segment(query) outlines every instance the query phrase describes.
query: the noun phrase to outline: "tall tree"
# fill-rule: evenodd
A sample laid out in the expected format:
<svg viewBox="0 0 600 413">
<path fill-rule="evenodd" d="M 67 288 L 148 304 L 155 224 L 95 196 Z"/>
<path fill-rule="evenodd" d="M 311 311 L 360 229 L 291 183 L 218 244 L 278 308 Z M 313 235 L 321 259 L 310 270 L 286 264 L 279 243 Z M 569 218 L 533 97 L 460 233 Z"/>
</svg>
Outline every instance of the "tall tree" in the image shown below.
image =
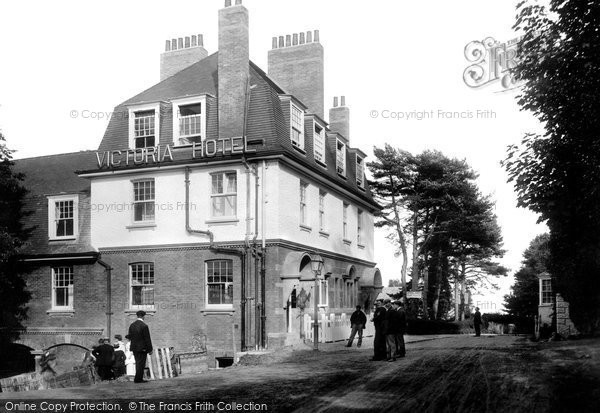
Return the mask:
<svg viewBox="0 0 600 413">
<path fill-rule="evenodd" d="M 534 317 L 538 314 L 539 294 L 539 282 L 538 275 L 548 271 L 548 264 L 550 255 L 549 250 L 549 234 L 542 234 L 533 239 L 523 254 L 523 259 L 521 267 L 515 274 L 515 282 L 511 289 L 511 293 L 505 296 L 505 304 L 508 314 L 512 315 L 523 324 L 529 326 L 533 326 Z"/>
<path fill-rule="evenodd" d="M 525 33 L 519 44 L 519 61 L 513 75 L 525 84 L 518 101 L 522 109 L 532 112 L 540 121 L 546 131 L 543 135 L 526 134 L 520 146 L 510 146 L 504 165 L 517 191 L 519 205 L 538 213 L 542 222 L 546 222 L 550 231 L 550 251 L 549 266 L 555 288 L 570 304 L 570 315 L 578 330 L 584 333 L 600 332 L 600 209 L 600 107 L 598 100 L 600 87 L 600 3 L 595 1 L 551 0 L 549 11 L 533 1 L 524 1 L 519 4 L 515 28 Z"/>
<path fill-rule="evenodd" d="M 21 274 L 21 270 L 16 257 L 31 232 L 23 227 L 24 211 L 23 213 L 24 198 L 27 192 L 22 185 L 23 175 L 13 172 L 12 151 L 7 148 L 4 136 L 0 133 L 0 353 L 2 347 L 15 338 L 12 331 L 20 326 L 21 321 L 26 317 L 26 303 L 30 300 L 30 295 L 26 290 L 26 286 Z"/>
<path fill-rule="evenodd" d="M 384 148 L 374 148 L 375 161 L 369 162 L 368 166 L 373 178 L 369 183 L 375 199 L 383 207 L 375 222 L 376 227 L 385 227 L 391 230 L 390 240 L 399 246 L 399 252 L 402 256 L 401 279 L 403 294 L 407 291 L 406 279 L 408 260 L 408 255 L 405 224 L 402 219 L 404 211 L 405 200 L 402 195 L 407 188 L 413 186 L 415 177 L 413 156 L 409 152 L 393 148 L 390 144 L 386 144 Z"/>
</svg>

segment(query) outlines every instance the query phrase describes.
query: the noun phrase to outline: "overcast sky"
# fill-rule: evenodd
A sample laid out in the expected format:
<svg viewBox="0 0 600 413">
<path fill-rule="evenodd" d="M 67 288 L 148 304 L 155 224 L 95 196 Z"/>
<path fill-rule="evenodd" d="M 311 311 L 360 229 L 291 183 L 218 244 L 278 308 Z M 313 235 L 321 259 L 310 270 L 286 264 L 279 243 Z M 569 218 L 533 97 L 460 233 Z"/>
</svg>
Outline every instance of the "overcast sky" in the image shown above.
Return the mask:
<svg viewBox="0 0 600 413">
<path fill-rule="evenodd" d="M 545 231 L 531 212 L 516 208 L 516 197 L 499 162 L 505 156 L 507 144 L 518 143 L 525 132 L 539 127 L 530 114 L 520 112 L 516 103 L 516 91 L 501 93 L 498 83 L 482 89 L 471 89 L 463 82 L 463 73 L 468 64 L 463 51 L 468 42 L 490 37 L 503 42 L 516 37 L 511 28 L 514 21 L 516 0 L 427 0 L 413 1 L 383 0 L 367 2 L 332 0 L 243 0 L 250 13 L 250 55 L 252 60 L 265 70 L 272 36 L 319 29 L 325 52 L 325 84 L 326 108 L 330 107 L 333 96 L 345 95 L 351 111 L 351 144 L 371 155 L 373 145 L 382 146 L 386 143 L 417 153 L 425 149 L 439 149 L 449 156 L 464 158 L 480 175 L 478 182 L 482 191 L 493 196 L 507 251 L 503 263 L 513 270 L 518 269 L 523 251 L 534 236 Z M 202 33 L 209 55 L 217 50 L 217 10 L 223 6 L 224 0 L 171 1 L 106 1 L 37 1 L 0 3 L 0 51 L 0 127 L 19 158 L 98 148 L 108 120 L 83 118 L 84 111 L 106 114 L 116 105 L 159 82 L 159 57 L 166 39 Z M 382 233 L 376 233 L 376 260 L 386 283 L 389 278 L 399 278 L 400 262 Z M 476 302 L 494 301 L 488 312 L 499 306 L 512 281 L 510 277 L 501 282 L 503 289 L 494 295 L 474 297 Z M 385 119 L 385 114 L 412 111 L 431 114 L 425 119 Z M 459 119 L 445 112 L 471 113 L 473 118 Z"/>
</svg>

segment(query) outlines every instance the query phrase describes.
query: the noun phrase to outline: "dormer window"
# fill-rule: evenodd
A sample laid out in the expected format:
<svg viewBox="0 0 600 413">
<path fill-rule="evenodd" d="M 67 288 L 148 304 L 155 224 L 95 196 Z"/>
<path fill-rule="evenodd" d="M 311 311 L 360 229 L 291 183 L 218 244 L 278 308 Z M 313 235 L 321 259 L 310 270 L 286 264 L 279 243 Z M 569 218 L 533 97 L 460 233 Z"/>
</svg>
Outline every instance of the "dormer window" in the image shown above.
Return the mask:
<svg viewBox="0 0 600 413">
<path fill-rule="evenodd" d="M 194 143 L 199 143 L 206 138 L 206 112 L 207 114 L 206 100 L 204 96 L 198 96 L 191 98 L 179 99 L 172 101 L 173 107 L 173 142 L 175 146 L 190 145 Z"/>
<path fill-rule="evenodd" d="M 364 159 L 356 154 L 356 180 L 357 184 L 360 188 L 364 188 Z"/>
<path fill-rule="evenodd" d="M 134 147 L 135 149 L 155 146 L 155 113 L 152 109 L 151 111 L 143 111 L 135 113 L 134 126 Z"/>
<path fill-rule="evenodd" d="M 304 150 L 304 112 L 298 107 L 292 103 L 291 105 L 290 122 L 291 132 L 290 130 L 291 141 L 292 145 L 297 148 Z"/>
<path fill-rule="evenodd" d="M 78 195 L 62 195 L 60 196 L 53 196 L 48 198 L 48 218 L 49 240 L 61 240 L 76 239 L 78 234 Z"/>
<path fill-rule="evenodd" d="M 133 149 L 138 149 L 151 147 L 155 147 L 159 143 L 160 105 L 158 103 L 154 104 L 136 106 L 129 109 L 129 146 Z"/>
<path fill-rule="evenodd" d="M 336 146 L 336 170 L 339 175 L 346 176 L 346 145 L 342 141 L 338 139 Z"/>
<path fill-rule="evenodd" d="M 313 143 L 314 159 L 318 162 L 324 165 L 326 164 L 325 153 L 325 132 L 324 128 L 315 122 L 314 125 Z"/>
</svg>

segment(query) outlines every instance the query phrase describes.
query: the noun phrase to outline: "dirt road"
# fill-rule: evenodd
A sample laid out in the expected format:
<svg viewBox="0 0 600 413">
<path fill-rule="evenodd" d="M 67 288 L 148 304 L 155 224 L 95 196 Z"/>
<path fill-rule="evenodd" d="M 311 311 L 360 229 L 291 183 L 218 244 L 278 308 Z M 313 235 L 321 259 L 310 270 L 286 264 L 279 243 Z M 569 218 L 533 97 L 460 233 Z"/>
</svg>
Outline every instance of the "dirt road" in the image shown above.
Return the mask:
<svg viewBox="0 0 600 413">
<path fill-rule="evenodd" d="M 492 336 L 488 337 L 454 336 L 407 344 L 407 357 L 394 362 L 370 362 L 372 350 L 367 342 L 361 349 L 346 349 L 341 342 L 322 346 L 318 353 L 311 350 L 281 352 L 271 356 L 246 360 L 246 364 L 203 374 L 153 382 L 140 385 L 132 383 L 104 383 L 91 387 L 40 391 L 18 394 L 19 399 L 45 399 L 158 400 L 211 402 L 264 403 L 271 412 L 336 412 L 351 411 L 380 412 L 493 412 L 600 411 L 600 341 L 588 341 L 535 344 L 514 336 Z M 0 399 L 17 397 L 15 393 L 0 395 Z"/>
</svg>

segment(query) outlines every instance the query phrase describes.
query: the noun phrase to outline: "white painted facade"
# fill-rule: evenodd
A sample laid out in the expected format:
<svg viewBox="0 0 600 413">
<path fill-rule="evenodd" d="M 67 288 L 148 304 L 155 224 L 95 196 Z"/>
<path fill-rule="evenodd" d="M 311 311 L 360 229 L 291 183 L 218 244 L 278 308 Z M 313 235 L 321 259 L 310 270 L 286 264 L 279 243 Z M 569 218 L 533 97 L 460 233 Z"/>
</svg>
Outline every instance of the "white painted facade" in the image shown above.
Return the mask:
<svg viewBox="0 0 600 413">
<path fill-rule="evenodd" d="M 241 162 L 217 165 L 190 166 L 190 226 L 197 230 L 209 230 L 214 233 L 214 239 L 217 243 L 239 241 L 255 236 L 255 220 L 258 216 L 258 239 L 262 239 L 264 218 L 264 237 L 268 240 L 280 239 L 363 260 L 373 261 L 373 215 L 349 195 L 327 187 L 327 178 L 307 177 L 277 161 L 266 161 L 263 175 L 263 161 L 258 161 L 259 191 L 258 215 L 255 211 L 255 175 L 247 172 L 246 168 Z M 185 213 L 185 167 L 166 167 L 137 170 L 128 173 L 113 173 L 91 176 L 91 223 L 92 245 L 99 249 L 208 242 L 208 238 L 186 232 Z M 211 175 L 220 172 L 237 172 L 237 201 L 236 216 L 231 219 L 218 219 L 211 216 Z M 155 220 L 147 224 L 135 223 L 133 217 L 133 182 L 144 179 L 155 179 Z M 300 225 L 300 181 L 306 184 L 307 225 Z M 319 191 L 326 191 L 324 206 L 324 232 L 319 228 Z M 343 237 L 343 203 L 348 203 L 347 224 L 347 238 Z M 363 210 L 361 245 L 358 244 L 358 210 Z M 249 184 L 250 200 L 246 199 Z M 264 175 L 265 185 L 261 182 Z"/>
</svg>

